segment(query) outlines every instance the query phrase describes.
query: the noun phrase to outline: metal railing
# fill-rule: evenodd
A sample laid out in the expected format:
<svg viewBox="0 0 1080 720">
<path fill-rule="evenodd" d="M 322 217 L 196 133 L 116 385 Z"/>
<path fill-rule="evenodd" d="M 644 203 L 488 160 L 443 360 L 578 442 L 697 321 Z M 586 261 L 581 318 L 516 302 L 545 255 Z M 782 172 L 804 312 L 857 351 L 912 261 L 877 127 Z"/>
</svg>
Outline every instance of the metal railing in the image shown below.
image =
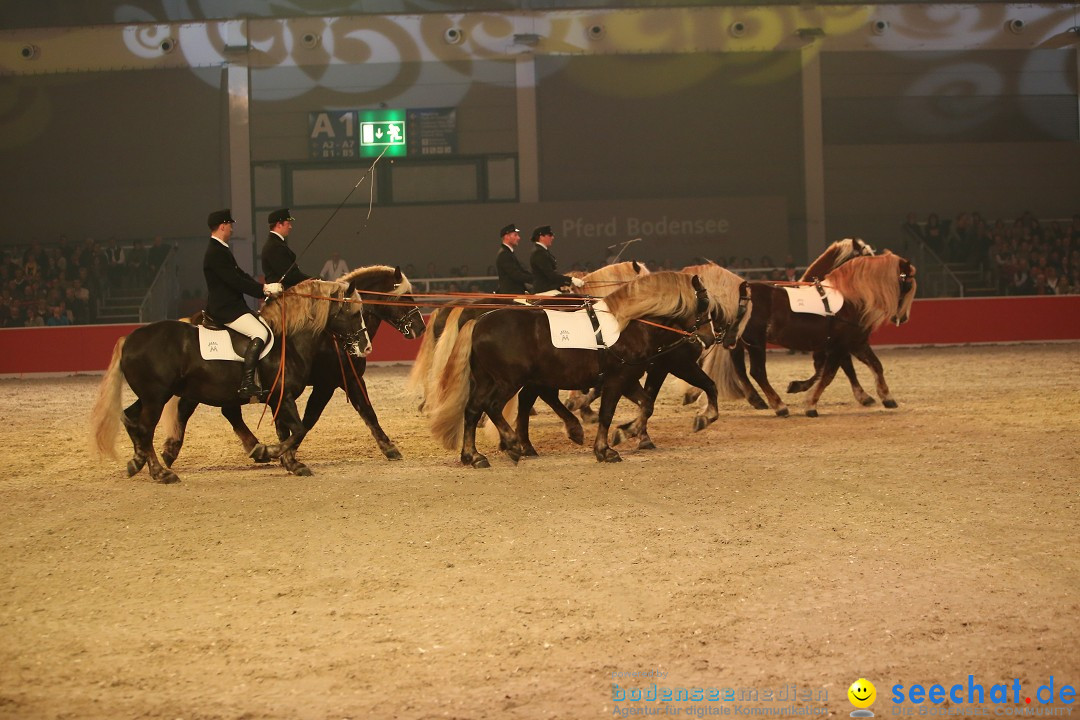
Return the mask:
<svg viewBox="0 0 1080 720">
<path fill-rule="evenodd" d="M 907 228 L 900 234 L 904 249 L 903 256 L 915 265 L 918 285 L 918 296 L 923 297 L 964 297 L 964 284 L 938 255 L 920 238 L 915 235 Z"/>
<path fill-rule="evenodd" d="M 173 246 L 159 268 L 139 308 L 139 322 L 144 323 L 154 322 L 175 317 L 179 293 L 178 270 L 176 259 L 176 250 Z"/>
</svg>

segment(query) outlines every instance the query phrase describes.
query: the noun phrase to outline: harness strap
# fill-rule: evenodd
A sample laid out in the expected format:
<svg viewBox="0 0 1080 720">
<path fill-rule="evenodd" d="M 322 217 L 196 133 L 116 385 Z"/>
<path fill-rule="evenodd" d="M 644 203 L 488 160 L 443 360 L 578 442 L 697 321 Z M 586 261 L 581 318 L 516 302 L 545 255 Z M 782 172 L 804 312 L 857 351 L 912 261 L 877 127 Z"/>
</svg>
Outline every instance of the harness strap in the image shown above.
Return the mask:
<svg viewBox="0 0 1080 720">
<path fill-rule="evenodd" d="M 598 318 L 591 302 L 585 302 L 584 306 L 587 315 L 593 327 L 595 338 L 598 348 L 603 349 L 609 349 L 603 338 Z"/>
<path fill-rule="evenodd" d="M 825 290 L 817 278 L 814 278 L 814 285 L 822 300 L 826 315 L 831 317 L 835 314 L 831 310 Z"/>
</svg>

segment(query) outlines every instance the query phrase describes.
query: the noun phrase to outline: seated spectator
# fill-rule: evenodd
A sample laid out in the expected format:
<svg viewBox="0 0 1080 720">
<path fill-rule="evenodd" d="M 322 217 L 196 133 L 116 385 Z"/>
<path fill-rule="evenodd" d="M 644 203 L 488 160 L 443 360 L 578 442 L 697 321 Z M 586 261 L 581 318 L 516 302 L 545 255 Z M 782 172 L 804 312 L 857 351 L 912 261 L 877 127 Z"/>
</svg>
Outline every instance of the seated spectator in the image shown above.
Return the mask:
<svg viewBox="0 0 1080 720">
<path fill-rule="evenodd" d="M 12 304 L 7 307 L 7 314 L 3 322 L 3 327 L 10 328 L 25 327 L 24 316 L 17 304 Z"/>
<path fill-rule="evenodd" d="M 1056 267 L 1052 265 L 1047 266 L 1043 276 L 1043 286 L 1045 290 L 1045 294 L 1059 294 L 1064 285 L 1061 278 L 1058 274 Z"/>
<path fill-rule="evenodd" d="M 940 257 L 944 251 L 945 245 L 945 226 L 940 223 L 939 216 L 935 213 L 930 213 L 923 229 L 923 238 L 926 245 L 936 254 Z"/>
<path fill-rule="evenodd" d="M 44 318 L 36 312 L 36 305 L 32 304 L 25 306 L 23 326 L 26 327 L 39 327 L 44 326 Z"/>
<path fill-rule="evenodd" d="M 44 324 L 48 326 L 62 326 L 71 325 L 72 322 L 65 308 L 62 303 L 60 305 L 52 306 L 49 310 L 49 314 L 46 319 Z"/>
<path fill-rule="evenodd" d="M 106 275 L 108 282 L 108 287 L 114 289 L 122 287 L 125 265 L 125 253 L 115 238 L 111 238 L 105 251 L 106 265 Z"/>
<path fill-rule="evenodd" d="M 1034 281 L 1029 272 L 1029 268 L 1027 260 L 1022 257 L 1017 260 L 1015 269 L 1010 280 L 1007 291 L 1007 295 L 1031 295 L 1034 291 Z"/>
</svg>

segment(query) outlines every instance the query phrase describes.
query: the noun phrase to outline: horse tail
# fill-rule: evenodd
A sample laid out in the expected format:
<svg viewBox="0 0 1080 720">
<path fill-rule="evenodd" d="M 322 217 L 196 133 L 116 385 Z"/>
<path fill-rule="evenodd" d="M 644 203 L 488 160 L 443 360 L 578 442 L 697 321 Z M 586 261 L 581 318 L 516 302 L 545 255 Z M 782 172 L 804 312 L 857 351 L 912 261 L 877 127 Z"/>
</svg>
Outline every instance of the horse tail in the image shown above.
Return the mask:
<svg viewBox="0 0 1080 720">
<path fill-rule="evenodd" d="M 434 349 L 438 339 L 435 335 L 434 328 L 437 315 L 441 310 L 436 308 L 428 318 L 429 331 L 423 334 L 416 358 L 405 383 L 405 392 L 410 393 L 418 393 L 423 392 L 424 387 L 427 383 L 427 378 L 431 368 Z"/>
<path fill-rule="evenodd" d="M 180 426 L 178 409 L 179 397 L 174 395 L 165 405 L 157 425 L 158 430 L 163 431 L 166 441 L 173 440 L 178 440 L 180 437 Z"/>
<path fill-rule="evenodd" d="M 460 319 L 465 308 L 457 307 L 450 310 L 443 327 L 443 331 L 434 348 L 430 362 L 430 366 L 426 373 L 425 398 L 430 398 L 438 392 L 434 386 L 447 363 L 458 336 Z"/>
<path fill-rule="evenodd" d="M 118 458 L 115 440 L 121 420 L 121 382 L 123 375 L 119 365 L 126 337 L 120 337 L 114 347 L 110 363 L 98 389 L 98 394 L 91 412 L 92 446 L 101 457 Z"/>
<path fill-rule="evenodd" d="M 461 446 L 464 421 L 463 415 L 471 387 L 470 362 L 475 321 L 469 321 L 456 333 L 457 337 L 447 361 L 440 374 L 433 392 L 429 394 L 429 427 L 434 438 L 449 449 L 455 449 Z M 440 342 L 445 341 L 445 333 Z"/>
<path fill-rule="evenodd" d="M 719 346 L 714 346 L 714 350 L 711 354 L 707 367 L 704 368 L 716 386 L 719 398 L 726 399 L 745 399 L 745 391 L 738 379 L 730 351 Z"/>
</svg>

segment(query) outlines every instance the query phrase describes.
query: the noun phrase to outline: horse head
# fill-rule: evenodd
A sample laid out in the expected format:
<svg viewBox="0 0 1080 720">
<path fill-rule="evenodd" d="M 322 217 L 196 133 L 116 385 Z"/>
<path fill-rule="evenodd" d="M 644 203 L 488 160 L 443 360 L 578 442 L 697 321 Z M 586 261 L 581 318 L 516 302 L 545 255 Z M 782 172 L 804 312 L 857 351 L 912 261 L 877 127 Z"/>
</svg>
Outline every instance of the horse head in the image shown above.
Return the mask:
<svg viewBox="0 0 1080 720">
<path fill-rule="evenodd" d="M 900 257 L 899 268 L 899 300 L 896 314 L 890 319 L 897 326 L 906 322 L 910 319 L 911 309 L 917 286 L 917 282 L 915 278 L 916 270 L 915 266 L 906 259 Z"/>
<path fill-rule="evenodd" d="M 853 257 L 874 255 L 876 253 L 875 249 L 860 238 L 851 238 L 850 241 L 851 247 L 851 251 L 848 257 Z"/>
<path fill-rule="evenodd" d="M 714 325 L 717 329 L 719 341 L 725 349 L 731 349 L 735 347 L 741 334 L 741 330 L 748 318 L 751 305 L 750 298 L 751 294 L 749 282 L 743 280 L 739 286 L 739 296 L 738 307 L 734 317 L 730 318 L 729 322 L 719 327 L 716 323 L 723 320 L 723 312 L 718 308 L 715 314 Z"/>
<path fill-rule="evenodd" d="M 371 338 L 364 317 L 364 306 L 360 293 L 354 290 L 350 293 L 348 284 L 337 282 L 338 288 L 330 295 L 330 301 L 333 305 L 327 323 L 326 330 L 341 340 L 341 345 L 346 352 L 355 357 L 366 357 L 372 350 Z"/>
<path fill-rule="evenodd" d="M 365 309 L 373 332 L 381 321 L 385 321 L 408 339 L 418 338 L 425 331 L 425 325 L 422 315 L 411 294 L 413 289 L 411 283 L 399 267 L 379 266 L 371 266 L 352 271 L 344 276 L 342 280 L 349 283 L 350 290 L 359 292 L 361 297 L 366 300 Z"/>
</svg>

